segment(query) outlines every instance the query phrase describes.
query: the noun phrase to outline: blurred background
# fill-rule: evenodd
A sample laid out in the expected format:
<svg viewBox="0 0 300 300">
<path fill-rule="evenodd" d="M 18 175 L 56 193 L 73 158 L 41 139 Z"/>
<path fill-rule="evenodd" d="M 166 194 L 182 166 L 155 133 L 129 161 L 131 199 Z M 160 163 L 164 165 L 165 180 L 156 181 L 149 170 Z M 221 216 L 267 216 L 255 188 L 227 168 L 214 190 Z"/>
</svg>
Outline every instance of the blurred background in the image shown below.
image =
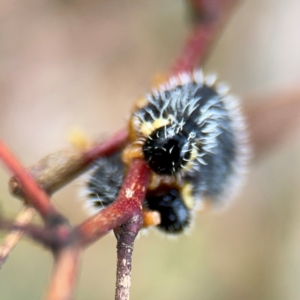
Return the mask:
<svg viewBox="0 0 300 300">
<path fill-rule="evenodd" d="M 180 50 L 189 27 L 185 1 L 164 0 L 58 1 L 22 1 L 0 0 L 0 136 L 12 149 L 25 165 L 30 165 L 48 153 L 68 145 L 67 137 L 73 129 L 80 128 L 94 140 L 103 138 L 124 125 L 134 101 L 148 90 L 153 75 L 167 70 Z M 234 203 L 222 214 L 203 213 L 198 215 L 191 233 L 172 241 L 153 230 L 146 236 L 141 236 L 134 246 L 131 299 L 245 300 L 252 299 L 293 300 L 300 299 L 300 224 L 300 128 L 281 146 L 270 152 L 252 165 L 247 183 Z M 243 96 L 273 92 L 282 88 L 300 87 L 300 0 L 253 0 L 241 2 L 203 69 L 219 73 L 220 78 L 229 83 L 236 95 Z M 23 239 L 14 251 L 0 272 L 1 299 L 42 299 L 51 272 L 52 258 L 49 252 L 27 239 Z M 114 237 L 110 234 L 89 248 L 84 254 L 75 299 L 114 299 L 116 253 Z M 78 198 L 78 180 L 54 195 L 54 202 L 74 225 L 87 217 Z M 7 190 L 8 173 L 1 167 L 0 172 L 0 210 L 7 218 L 14 218 L 23 205 L 10 196 Z"/>
</svg>

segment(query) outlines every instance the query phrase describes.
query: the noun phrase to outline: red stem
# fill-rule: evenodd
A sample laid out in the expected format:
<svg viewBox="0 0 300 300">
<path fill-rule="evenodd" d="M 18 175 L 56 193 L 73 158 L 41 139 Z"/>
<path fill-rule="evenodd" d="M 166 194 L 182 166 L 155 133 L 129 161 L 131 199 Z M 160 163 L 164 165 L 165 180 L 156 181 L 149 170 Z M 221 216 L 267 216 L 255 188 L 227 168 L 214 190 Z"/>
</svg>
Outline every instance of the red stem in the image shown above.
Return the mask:
<svg viewBox="0 0 300 300">
<path fill-rule="evenodd" d="M 209 46 L 211 45 L 218 28 L 215 24 L 209 25 L 203 25 L 199 27 L 195 27 L 191 33 L 185 45 L 181 55 L 175 63 L 171 70 L 172 74 L 180 73 L 186 71 L 190 71 L 194 69 L 197 64 L 203 62 L 204 59 L 208 51 Z"/>
<path fill-rule="evenodd" d="M 79 259 L 81 251 L 79 247 L 75 246 L 64 248 L 57 253 L 56 256 L 55 266 L 50 283 L 46 297 L 47 300 L 64 300 L 73 299 L 74 288 L 76 283 L 77 276 L 79 265 Z"/>
<path fill-rule="evenodd" d="M 121 190 L 115 202 L 105 209 L 104 209 L 94 216 L 90 218 L 77 227 L 81 238 L 81 244 L 86 245 L 90 244 L 98 239 L 113 229 L 127 222 L 135 217 L 139 219 L 142 215 L 142 203 L 144 199 L 150 175 L 150 171 L 144 161 L 140 159 L 136 159 L 131 164 Z"/>
<path fill-rule="evenodd" d="M 171 73 L 175 75 L 184 71 L 192 71 L 198 64 L 202 65 L 207 55 L 223 26 L 228 16 L 228 12 L 233 5 L 238 1 L 236 0 L 192 0 L 191 3 L 195 20 L 195 25 L 185 43 L 182 52 L 171 68 Z"/>
<path fill-rule="evenodd" d="M 39 212 L 44 219 L 59 215 L 56 210 L 50 202 L 49 198 L 46 194 L 37 184 L 34 179 L 19 162 L 17 159 L 10 151 L 2 141 L 0 141 L 0 158 L 5 166 L 16 176 L 19 181 L 27 201 Z"/>
<path fill-rule="evenodd" d="M 118 149 L 124 144 L 125 144 L 128 138 L 128 133 L 126 129 L 122 129 L 116 133 L 111 137 L 107 140 L 99 144 L 83 153 L 82 157 L 84 165 L 87 165 L 92 162 L 96 159 L 102 156 L 108 155 L 112 153 Z"/>
</svg>

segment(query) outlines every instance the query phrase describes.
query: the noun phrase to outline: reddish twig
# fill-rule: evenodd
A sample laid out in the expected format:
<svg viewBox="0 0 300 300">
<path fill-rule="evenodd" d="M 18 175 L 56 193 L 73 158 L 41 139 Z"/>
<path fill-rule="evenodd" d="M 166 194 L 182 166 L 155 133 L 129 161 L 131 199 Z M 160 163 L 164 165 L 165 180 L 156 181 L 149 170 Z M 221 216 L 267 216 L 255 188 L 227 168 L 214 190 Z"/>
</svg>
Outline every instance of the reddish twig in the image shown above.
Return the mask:
<svg viewBox="0 0 300 300">
<path fill-rule="evenodd" d="M 257 97 L 248 97 L 250 104 L 254 98 L 257 105 L 250 107 L 245 110 L 245 114 L 249 124 L 250 136 L 254 152 L 256 158 L 263 154 L 268 150 L 272 148 L 274 149 L 282 140 L 299 128 L 300 120 L 300 90 L 291 90 L 289 91 L 278 91 L 271 95 Z"/>
<path fill-rule="evenodd" d="M 116 234 L 120 243 L 125 242 L 133 247 L 133 241 L 143 223 L 142 210 L 142 203 L 144 199 L 147 185 L 149 179 L 150 171 L 143 160 L 134 160 L 129 168 L 124 184 L 116 201 L 107 208 L 81 225 L 74 229 L 71 228 L 65 224 L 52 228 L 46 228 L 42 230 L 33 226 L 29 226 L 27 232 L 33 238 L 41 242 L 46 246 L 51 248 L 55 255 L 56 259 L 53 274 L 48 291 L 47 298 L 49 300 L 56 299 L 54 300 L 70 299 L 77 274 L 78 256 L 81 248 L 97 240 L 110 230 L 120 226 L 116 231 Z M 122 292 L 130 287 L 124 284 L 124 281 L 118 281 L 118 285 L 122 286 Z M 129 263 L 132 252 L 127 254 L 126 259 Z M 130 273 L 126 273 L 129 281 Z M 119 258 L 124 257 L 120 254 Z"/>
<path fill-rule="evenodd" d="M 60 188 L 68 183 L 85 170 L 88 165 L 101 156 L 110 155 L 124 145 L 127 140 L 127 130 L 122 129 L 104 141 L 96 145 L 90 149 L 84 152 L 82 152 L 73 148 L 65 149 L 57 151 L 46 156 L 39 161 L 33 166 L 28 169 L 29 173 L 33 176 L 36 181 L 48 194 L 52 194 Z M 23 197 L 22 192 L 22 188 L 16 178 L 12 178 L 10 184 L 10 191 L 16 196 Z"/>
<path fill-rule="evenodd" d="M 122 146 L 127 141 L 127 132 L 124 128 L 113 135 L 105 141 L 98 144 L 85 152 L 81 152 L 73 148 L 65 149 L 52 153 L 43 158 L 34 165 L 27 170 L 33 177 L 40 187 L 50 195 L 69 182 L 82 172 L 92 161 L 102 156 L 111 154 Z M 22 235 L 22 230 L 21 228 L 8 235 L 0 249 L 0 266 L 5 262 L 8 255 L 15 246 Z M 10 183 L 10 189 L 13 194 L 18 197 L 23 198 L 25 197 L 23 189 L 23 185 L 21 185 L 19 180 L 16 176 L 11 178 Z M 27 208 L 24 213 L 23 210 L 16 220 L 17 224 L 25 226 L 25 225 L 30 223 L 34 215 L 31 208 Z M 21 219 L 23 223 L 19 223 Z"/>
<path fill-rule="evenodd" d="M 95 241 L 107 233 L 112 229 L 117 228 L 115 232 L 120 242 L 125 240 L 127 245 L 133 245 L 134 239 L 143 223 L 142 212 L 142 203 L 144 199 L 149 178 L 150 172 L 148 168 L 143 160 L 138 159 L 133 161 L 129 168 L 125 181 L 117 199 L 114 203 L 76 228 L 74 232 L 79 233 L 79 242 L 76 238 L 81 247 L 86 246 Z M 51 282 L 47 299 L 52 300 L 69 299 L 70 295 L 70 282 L 74 284 L 76 275 L 76 263 L 74 258 L 64 255 L 58 251 L 59 260 L 57 260 L 53 277 Z M 124 284 L 124 281 L 118 279 L 117 286 L 117 290 L 129 294 L 129 285 Z M 123 267 L 118 274 L 122 277 L 124 273 L 123 279 L 130 282 L 130 273 L 127 272 L 123 273 Z M 126 255 L 126 262 L 131 262 L 132 251 Z M 122 249 L 118 258 L 124 257 Z M 72 266 L 67 266 L 68 262 Z M 62 281 L 66 284 L 61 284 Z M 131 269 L 131 265 L 128 267 Z"/>
<path fill-rule="evenodd" d="M 14 223 L 8 220 L 0 219 L 0 227 L 1 229 L 14 231 L 24 233 L 33 240 L 54 251 L 58 249 L 62 248 L 73 243 L 74 238 L 75 234 L 71 227 L 63 225 L 55 227 L 49 226 L 43 227 L 31 224 L 22 225 Z"/>
<path fill-rule="evenodd" d="M 87 151 L 82 154 L 83 161 L 85 166 L 89 164 L 98 158 L 102 156 L 109 155 L 118 150 L 121 146 L 125 144 L 128 138 L 128 133 L 126 129 L 122 129 L 103 142 L 102 142 L 91 149 Z"/>
<path fill-rule="evenodd" d="M 218 36 L 228 18 L 230 10 L 237 0 L 191 0 L 192 14 L 194 21 L 194 25 L 180 55 L 175 62 L 171 69 L 171 74 L 176 74 L 185 71 L 192 71 L 198 64 L 202 65 L 214 42 Z"/>
<path fill-rule="evenodd" d="M 0 248 L 0 269 L 2 266 L 10 253 L 16 245 L 21 237 L 22 236 L 23 230 L 19 229 L 15 229 L 8 235 L 6 237 Z M 31 207 L 25 207 L 20 213 L 16 219 L 15 221 L 15 225 L 21 226 L 25 226 L 29 224 L 33 217 L 35 213 L 34 209 Z"/>
<path fill-rule="evenodd" d="M 50 283 L 46 297 L 47 300 L 65 300 L 72 299 L 78 271 L 79 265 L 79 260 L 81 252 L 80 248 L 75 246 L 70 247 L 66 247 L 56 253 L 55 258 L 55 265 Z"/>
<path fill-rule="evenodd" d="M 49 201 L 49 198 L 46 194 L 38 185 L 35 181 L 33 177 L 26 171 L 14 156 L 8 149 L 2 141 L 0 141 L 0 158 L 5 166 L 14 174 L 19 182 L 19 187 L 20 185 L 28 203 L 34 207 L 41 215 L 45 220 L 58 217 L 60 215 Z"/>
<path fill-rule="evenodd" d="M 79 233 L 81 238 L 81 244 L 86 246 L 92 243 L 113 229 L 132 220 L 132 218 L 142 218 L 142 203 L 144 199 L 149 178 L 150 172 L 144 161 L 140 159 L 136 159 L 132 163 L 129 168 L 126 178 L 116 201 L 108 207 L 86 221 L 77 227 Z"/>
</svg>

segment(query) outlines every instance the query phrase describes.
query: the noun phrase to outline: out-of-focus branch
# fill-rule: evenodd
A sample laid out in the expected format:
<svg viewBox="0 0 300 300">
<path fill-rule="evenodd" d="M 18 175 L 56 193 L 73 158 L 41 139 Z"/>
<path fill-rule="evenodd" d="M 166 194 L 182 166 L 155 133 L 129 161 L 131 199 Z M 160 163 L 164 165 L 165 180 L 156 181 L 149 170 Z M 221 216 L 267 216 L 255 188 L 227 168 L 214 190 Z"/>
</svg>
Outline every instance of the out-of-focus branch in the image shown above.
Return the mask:
<svg viewBox="0 0 300 300">
<path fill-rule="evenodd" d="M 102 156 L 111 154 L 122 146 L 127 141 L 127 130 L 123 129 L 113 135 L 105 141 L 98 144 L 84 152 L 82 152 L 73 148 L 64 149 L 50 154 L 43 158 L 34 165 L 27 170 L 33 177 L 40 187 L 50 195 L 69 182 L 82 172 L 92 161 Z M 4 242 L 0 249 L 0 268 L 6 260 L 7 257 L 19 240 L 23 232 L 21 228 L 12 232 L 6 237 Z M 19 198 L 24 199 L 25 195 L 23 189 L 18 178 L 15 176 L 11 178 L 9 185 L 11 193 Z M 16 218 L 16 224 L 25 226 L 30 223 L 34 215 L 33 208 L 28 207 Z"/>
<path fill-rule="evenodd" d="M 79 260 L 81 252 L 80 248 L 75 245 L 69 246 L 71 247 L 66 247 L 59 251 L 55 255 L 55 266 L 51 278 L 46 297 L 47 300 L 66 300 L 73 299 L 73 294 L 76 282 L 79 265 Z"/>
<path fill-rule="evenodd" d="M 23 231 L 20 229 L 16 229 L 6 236 L 5 239 L 0 248 L 0 269 L 5 262 L 8 256 L 19 240 L 22 235 Z M 35 210 L 31 207 L 26 206 L 20 213 L 16 219 L 15 221 L 15 225 L 24 226 L 26 226 L 32 219 L 35 213 Z"/>
<path fill-rule="evenodd" d="M 52 194 L 79 175 L 89 164 L 99 157 L 111 154 L 121 147 L 126 141 L 128 136 L 127 131 L 124 129 L 119 131 L 106 140 L 96 145 L 87 151 L 83 152 L 73 148 L 64 149 L 50 154 L 44 157 L 33 166 L 28 169 L 29 173 L 33 176 L 36 181 L 48 194 Z M 22 196 L 22 188 L 19 184 L 17 178 L 13 177 L 10 182 L 10 191 L 16 196 Z"/>
<path fill-rule="evenodd" d="M 248 120 L 251 144 L 252 144 L 255 158 L 259 158 L 263 154 L 281 144 L 287 137 L 292 135 L 299 128 L 300 122 L 300 90 L 283 90 L 271 94 L 260 96 L 250 96 L 245 98 L 250 102 L 260 103 L 245 109 L 245 115 Z"/>
<path fill-rule="evenodd" d="M 104 156 L 109 155 L 116 151 L 117 150 L 125 144 L 128 138 L 128 133 L 127 129 L 121 129 L 105 141 L 100 143 L 94 147 L 89 150 L 88 150 L 82 154 L 82 158 L 84 163 L 84 166 L 86 166 L 98 158 Z"/>
<path fill-rule="evenodd" d="M 193 27 L 185 43 L 181 53 L 170 70 L 172 75 L 185 71 L 192 71 L 198 64 L 202 65 L 212 46 L 222 30 L 229 16 L 233 6 L 239 1 L 236 0 L 190 0 L 192 19 L 193 17 Z"/>
<path fill-rule="evenodd" d="M 8 149 L 2 141 L 0 141 L 0 158 L 5 166 L 17 177 L 18 185 L 22 187 L 22 191 L 25 197 L 27 202 L 31 205 L 38 211 L 45 221 L 49 220 L 51 218 L 56 218 L 60 216 L 54 207 L 50 202 L 48 197 L 45 192 L 41 189 L 35 181 L 33 177 L 28 173 L 14 156 Z"/>
</svg>

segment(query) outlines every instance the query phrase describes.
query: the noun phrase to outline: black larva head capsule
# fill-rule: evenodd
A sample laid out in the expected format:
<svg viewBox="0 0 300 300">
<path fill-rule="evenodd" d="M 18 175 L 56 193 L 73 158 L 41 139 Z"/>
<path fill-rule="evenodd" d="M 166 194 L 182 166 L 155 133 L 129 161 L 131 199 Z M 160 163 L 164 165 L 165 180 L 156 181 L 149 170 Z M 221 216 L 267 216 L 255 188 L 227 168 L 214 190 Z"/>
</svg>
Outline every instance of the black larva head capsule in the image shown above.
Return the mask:
<svg viewBox="0 0 300 300">
<path fill-rule="evenodd" d="M 191 144 L 188 139 L 188 135 L 186 131 L 183 130 L 177 131 L 171 125 L 167 125 L 159 128 L 155 130 L 149 135 L 144 144 L 143 149 L 144 157 L 150 168 L 155 172 L 160 175 L 174 175 L 184 167 L 188 161 L 191 155 Z"/>
<path fill-rule="evenodd" d="M 150 195 L 146 196 L 145 205 L 151 210 L 160 212 L 161 218 L 161 222 L 158 226 L 158 228 L 168 233 L 180 233 L 186 228 L 187 228 L 190 222 L 190 212 L 183 202 L 180 194 L 177 189 L 170 189 L 169 191 Z"/>
</svg>

